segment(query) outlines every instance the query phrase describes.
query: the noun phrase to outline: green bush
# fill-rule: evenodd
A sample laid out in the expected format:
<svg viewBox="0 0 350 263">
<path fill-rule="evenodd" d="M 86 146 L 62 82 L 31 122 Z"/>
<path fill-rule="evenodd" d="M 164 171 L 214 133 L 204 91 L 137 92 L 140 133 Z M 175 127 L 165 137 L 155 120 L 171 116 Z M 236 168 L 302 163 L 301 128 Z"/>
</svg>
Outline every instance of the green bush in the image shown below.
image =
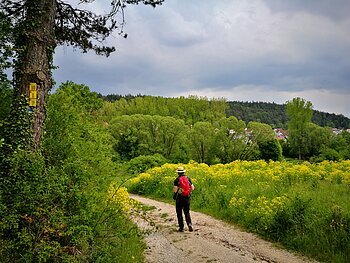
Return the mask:
<svg viewBox="0 0 350 263">
<path fill-rule="evenodd" d="M 65 194 L 63 182 L 65 178 L 60 177 L 51 170 L 45 168 L 45 161 L 41 154 L 24 151 L 18 151 L 8 160 L 10 168 L 8 175 L 2 174 L 0 202 L 3 206 L 0 213 L 0 230 L 1 234 L 0 238 L 3 242 L 3 259 L 7 259 L 7 262 L 44 262 L 48 261 L 59 262 L 53 258 L 60 253 L 61 246 L 65 246 L 65 224 L 63 215 L 62 196 Z"/>
<path fill-rule="evenodd" d="M 318 156 L 312 158 L 312 161 L 316 162 L 320 162 L 328 160 L 334 161 L 338 161 L 342 158 L 341 157 L 340 153 L 333 149 L 329 148 L 324 148 L 326 149 L 321 150 L 321 154 Z"/>
<path fill-rule="evenodd" d="M 259 147 L 262 160 L 263 159 L 266 161 L 272 160 L 275 161 L 281 161 L 282 159 L 282 148 L 278 140 L 274 139 L 275 140 L 266 141 L 259 143 Z"/>
<path fill-rule="evenodd" d="M 128 163 L 128 169 L 129 173 L 134 174 L 138 174 L 144 172 L 149 169 L 155 167 L 160 166 L 166 163 L 167 163 L 167 159 L 163 157 L 163 156 L 159 154 L 154 154 L 156 155 L 141 156 L 131 159 Z"/>
</svg>

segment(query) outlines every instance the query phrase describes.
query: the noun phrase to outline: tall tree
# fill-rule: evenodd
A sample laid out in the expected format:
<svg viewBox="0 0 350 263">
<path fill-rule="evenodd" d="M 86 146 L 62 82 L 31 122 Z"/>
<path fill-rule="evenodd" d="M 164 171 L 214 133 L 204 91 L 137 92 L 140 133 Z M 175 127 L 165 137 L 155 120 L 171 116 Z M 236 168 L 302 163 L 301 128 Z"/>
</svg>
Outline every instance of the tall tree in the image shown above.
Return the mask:
<svg viewBox="0 0 350 263">
<path fill-rule="evenodd" d="M 313 112 L 312 105 L 311 101 L 306 101 L 305 99 L 297 97 L 286 103 L 286 112 L 288 120 L 287 125 L 288 125 L 289 139 L 292 150 L 293 148 L 297 152 L 299 159 L 302 159 L 303 155 L 307 153 L 307 133 L 306 135 L 308 125 L 311 121 Z"/>
<path fill-rule="evenodd" d="M 246 143 L 246 135 L 245 130 L 246 126 L 244 122 L 240 120 L 233 116 L 227 118 L 221 118 L 216 124 L 217 129 L 216 138 L 216 144 L 218 149 L 217 154 L 218 158 L 220 159 L 221 163 L 227 163 L 231 162 L 240 158 L 242 153 L 244 152 L 246 147 L 249 147 Z"/>
<path fill-rule="evenodd" d="M 141 3 L 155 7 L 160 4 L 165 0 L 111 0 L 110 4 L 111 10 L 105 14 L 96 14 L 95 12 L 80 8 L 84 4 L 88 5 L 96 1 L 93 0 L 79 0 L 78 5 L 74 5 L 62 0 L 0 0 L 0 9 L 13 28 L 11 32 L 12 37 L 7 39 L 13 39 L 13 45 L 15 52 L 15 60 L 14 73 L 15 91 L 18 97 L 34 97 L 32 105 L 34 116 L 32 124 L 33 132 L 33 137 L 36 148 L 40 145 L 42 134 L 43 124 L 45 117 L 45 104 L 49 90 L 52 86 L 52 77 L 51 73 L 54 51 L 57 45 L 67 44 L 79 48 L 84 52 L 90 50 L 94 50 L 97 54 L 108 56 L 111 52 L 116 51 L 114 47 L 105 46 L 101 44 L 112 32 L 116 30 L 126 38 L 126 34 L 123 32 L 124 18 L 124 10 L 127 4 L 137 4 Z M 33 91 L 30 92 L 30 83 L 36 83 L 31 86 Z"/>
<path fill-rule="evenodd" d="M 258 122 L 249 122 L 247 126 L 247 127 L 250 131 L 251 135 L 251 140 L 257 143 L 262 143 L 268 141 L 270 141 L 274 139 L 274 132 L 271 126 L 267 124 Z"/>
<path fill-rule="evenodd" d="M 177 119 L 169 116 L 145 115 L 138 114 L 134 115 L 129 115 L 117 116 L 111 120 L 110 128 L 112 135 L 116 140 L 115 149 L 123 160 L 129 160 L 140 155 L 149 155 L 160 154 L 170 160 L 179 156 L 179 149 L 183 143 L 183 138 L 186 133 L 188 128 L 185 124 L 183 120 Z"/>
<path fill-rule="evenodd" d="M 215 137 L 215 131 L 213 126 L 208 122 L 196 122 L 191 129 L 189 133 L 189 140 L 192 146 L 194 159 L 201 163 L 208 163 L 210 164 L 212 160 L 215 155 L 214 149 Z"/>
<path fill-rule="evenodd" d="M 307 135 L 308 157 L 311 157 L 319 155 L 321 151 L 325 148 L 329 147 L 332 137 L 332 132 L 330 128 L 327 128 L 321 127 L 313 123 L 309 123 L 307 127 Z"/>
</svg>

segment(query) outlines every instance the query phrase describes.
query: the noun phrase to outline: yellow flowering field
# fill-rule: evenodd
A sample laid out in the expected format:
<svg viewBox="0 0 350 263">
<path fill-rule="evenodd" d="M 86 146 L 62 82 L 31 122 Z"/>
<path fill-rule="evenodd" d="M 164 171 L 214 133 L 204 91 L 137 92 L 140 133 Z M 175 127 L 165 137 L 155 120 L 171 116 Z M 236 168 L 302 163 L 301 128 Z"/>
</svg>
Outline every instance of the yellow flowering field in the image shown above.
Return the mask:
<svg viewBox="0 0 350 263">
<path fill-rule="evenodd" d="M 173 182 L 177 175 L 175 171 L 179 165 L 184 166 L 196 189 L 192 195 L 191 207 L 227 221 L 236 223 L 267 238 L 281 243 L 288 247 L 302 252 L 323 261 L 342 262 L 350 262 L 350 161 L 332 162 L 327 161 L 317 164 L 307 162 L 296 164 L 284 161 L 280 162 L 250 161 L 235 161 L 228 164 L 219 164 L 210 166 L 193 162 L 186 164 L 166 164 L 161 167 L 153 168 L 132 179 L 128 186 L 128 190 L 132 192 L 171 201 Z"/>
</svg>

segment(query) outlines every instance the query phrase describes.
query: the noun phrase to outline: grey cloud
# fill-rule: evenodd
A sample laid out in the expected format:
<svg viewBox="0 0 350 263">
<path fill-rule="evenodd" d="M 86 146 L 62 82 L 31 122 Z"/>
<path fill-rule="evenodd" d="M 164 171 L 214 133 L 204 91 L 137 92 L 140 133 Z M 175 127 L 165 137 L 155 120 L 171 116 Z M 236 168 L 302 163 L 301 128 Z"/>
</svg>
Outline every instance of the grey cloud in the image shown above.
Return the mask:
<svg viewBox="0 0 350 263">
<path fill-rule="evenodd" d="M 350 2 L 347 0 L 339 0 L 335 1 L 325 0 L 319 0 L 315 1 L 309 0 L 297 0 L 285 1 L 267 0 L 263 1 L 270 7 L 272 11 L 277 12 L 286 12 L 290 13 L 301 12 L 308 12 L 316 15 L 325 16 L 331 19 L 335 19 L 336 20 L 341 19 L 348 18 L 349 13 L 350 9 Z"/>
<path fill-rule="evenodd" d="M 70 48 L 59 48 L 54 61 L 61 67 L 54 74 L 57 81 L 72 80 L 79 83 L 86 83 L 92 90 L 106 94 L 112 93 L 127 94 L 145 94 L 167 96 L 176 96 L 189 93 L 229 95 L 238 87 L 255 87 L 259 92 L 253 93 L 244 88 L 239 89 L 240 97 L 246 100 L 264 98 L 264 90 L 274 90 L 274 96 L 281 96 L 282 103 L 290 96 L 307 94 L 320 101 L 317 96 L 323 96 L 322 89 L 338 98 L 339 93 L 349 97 L 350 86 L 350 39 L 347 33 L 350 20 L 333 20 L 333 11 L 326 12 L 327 3 L 323 0 L 318 8 L 311 10 L 310 0 L 303 6 L 301 1 L 265 1 L 261 0 L 243 1 L 222 0 L 218 1 L 174 1 L 165 1 L 164 5 L 155 9 L 140 6 L 127 8 L 127 24 L 125 29 L 129 36 L 127 39 L 111 38 L 109 43 L 117 46 L 117 51 L 108 58 L 100 57 L 90 53 L 82 55 L 78 52 L 72 52 Z M 337 6 L 331 9 L 338 10 Z"/>
</svg>

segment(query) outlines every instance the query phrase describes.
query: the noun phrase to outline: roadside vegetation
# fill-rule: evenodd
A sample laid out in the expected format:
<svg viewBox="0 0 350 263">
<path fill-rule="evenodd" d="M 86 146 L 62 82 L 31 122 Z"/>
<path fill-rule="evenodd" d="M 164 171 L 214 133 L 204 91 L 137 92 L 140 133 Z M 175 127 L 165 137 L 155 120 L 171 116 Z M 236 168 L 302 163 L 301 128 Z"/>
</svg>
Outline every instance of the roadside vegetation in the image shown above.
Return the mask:
<svg viewBox="0 0 350 263">
<path fill-rule="evenodd" d="M 16 126 L 11 126 L 8 119 L 1 123 L 4 129 L 1 135 L 0 204 L 0 262 L 143 262 L 144 243 L 139 231 L 129 218 L 128 205 L 125 201 L 125 191 L 117 188 L 121 182 L 116 163 L 112 161 L 113 151 L 110 143 L 111 135 L 97 119 L 96 112 L 104 103 L 85 86 L 68 83 L 59 88 L 49 99 L 47 107 L 47 117 L 45 125 L 45 135 L 41 150 L 37 152 L 27 151 L 21 141 L 17 141 L 16 134 L 26 133 L 28 129 L 27 118 L 29 117 L 26 105 L 16 115 L 12 114 L 8 118 L 19 118 Z"/>
<path fill-rule="evenodd" d="M 236 161 L 224 165 L 220 164 L 209 166 L 205 164 L 192 162 L 184 166 L 188 175 L 196 186 L 196 191 L 193 192 L 191 206 L 195 210 L 209 214 L 217 218 L 239 225 L 268 239 L 281 244 L 285 247 L 324 262 L 350 262 L 350 206 L 348 199 L 350 192 L 350 161 L 334 162 L 325 161 L 318 164 L 312 164 L 305 162 L 298 164 L 287 162 L 267 162 L 261 161 Z M 172 201 L 171 191 L 175 176 L 176 164 L 165 164 L 165 165 L 151 169 L 132 179 L 127 186 L 131 192 L 170 202 Z"/>
</svg>

